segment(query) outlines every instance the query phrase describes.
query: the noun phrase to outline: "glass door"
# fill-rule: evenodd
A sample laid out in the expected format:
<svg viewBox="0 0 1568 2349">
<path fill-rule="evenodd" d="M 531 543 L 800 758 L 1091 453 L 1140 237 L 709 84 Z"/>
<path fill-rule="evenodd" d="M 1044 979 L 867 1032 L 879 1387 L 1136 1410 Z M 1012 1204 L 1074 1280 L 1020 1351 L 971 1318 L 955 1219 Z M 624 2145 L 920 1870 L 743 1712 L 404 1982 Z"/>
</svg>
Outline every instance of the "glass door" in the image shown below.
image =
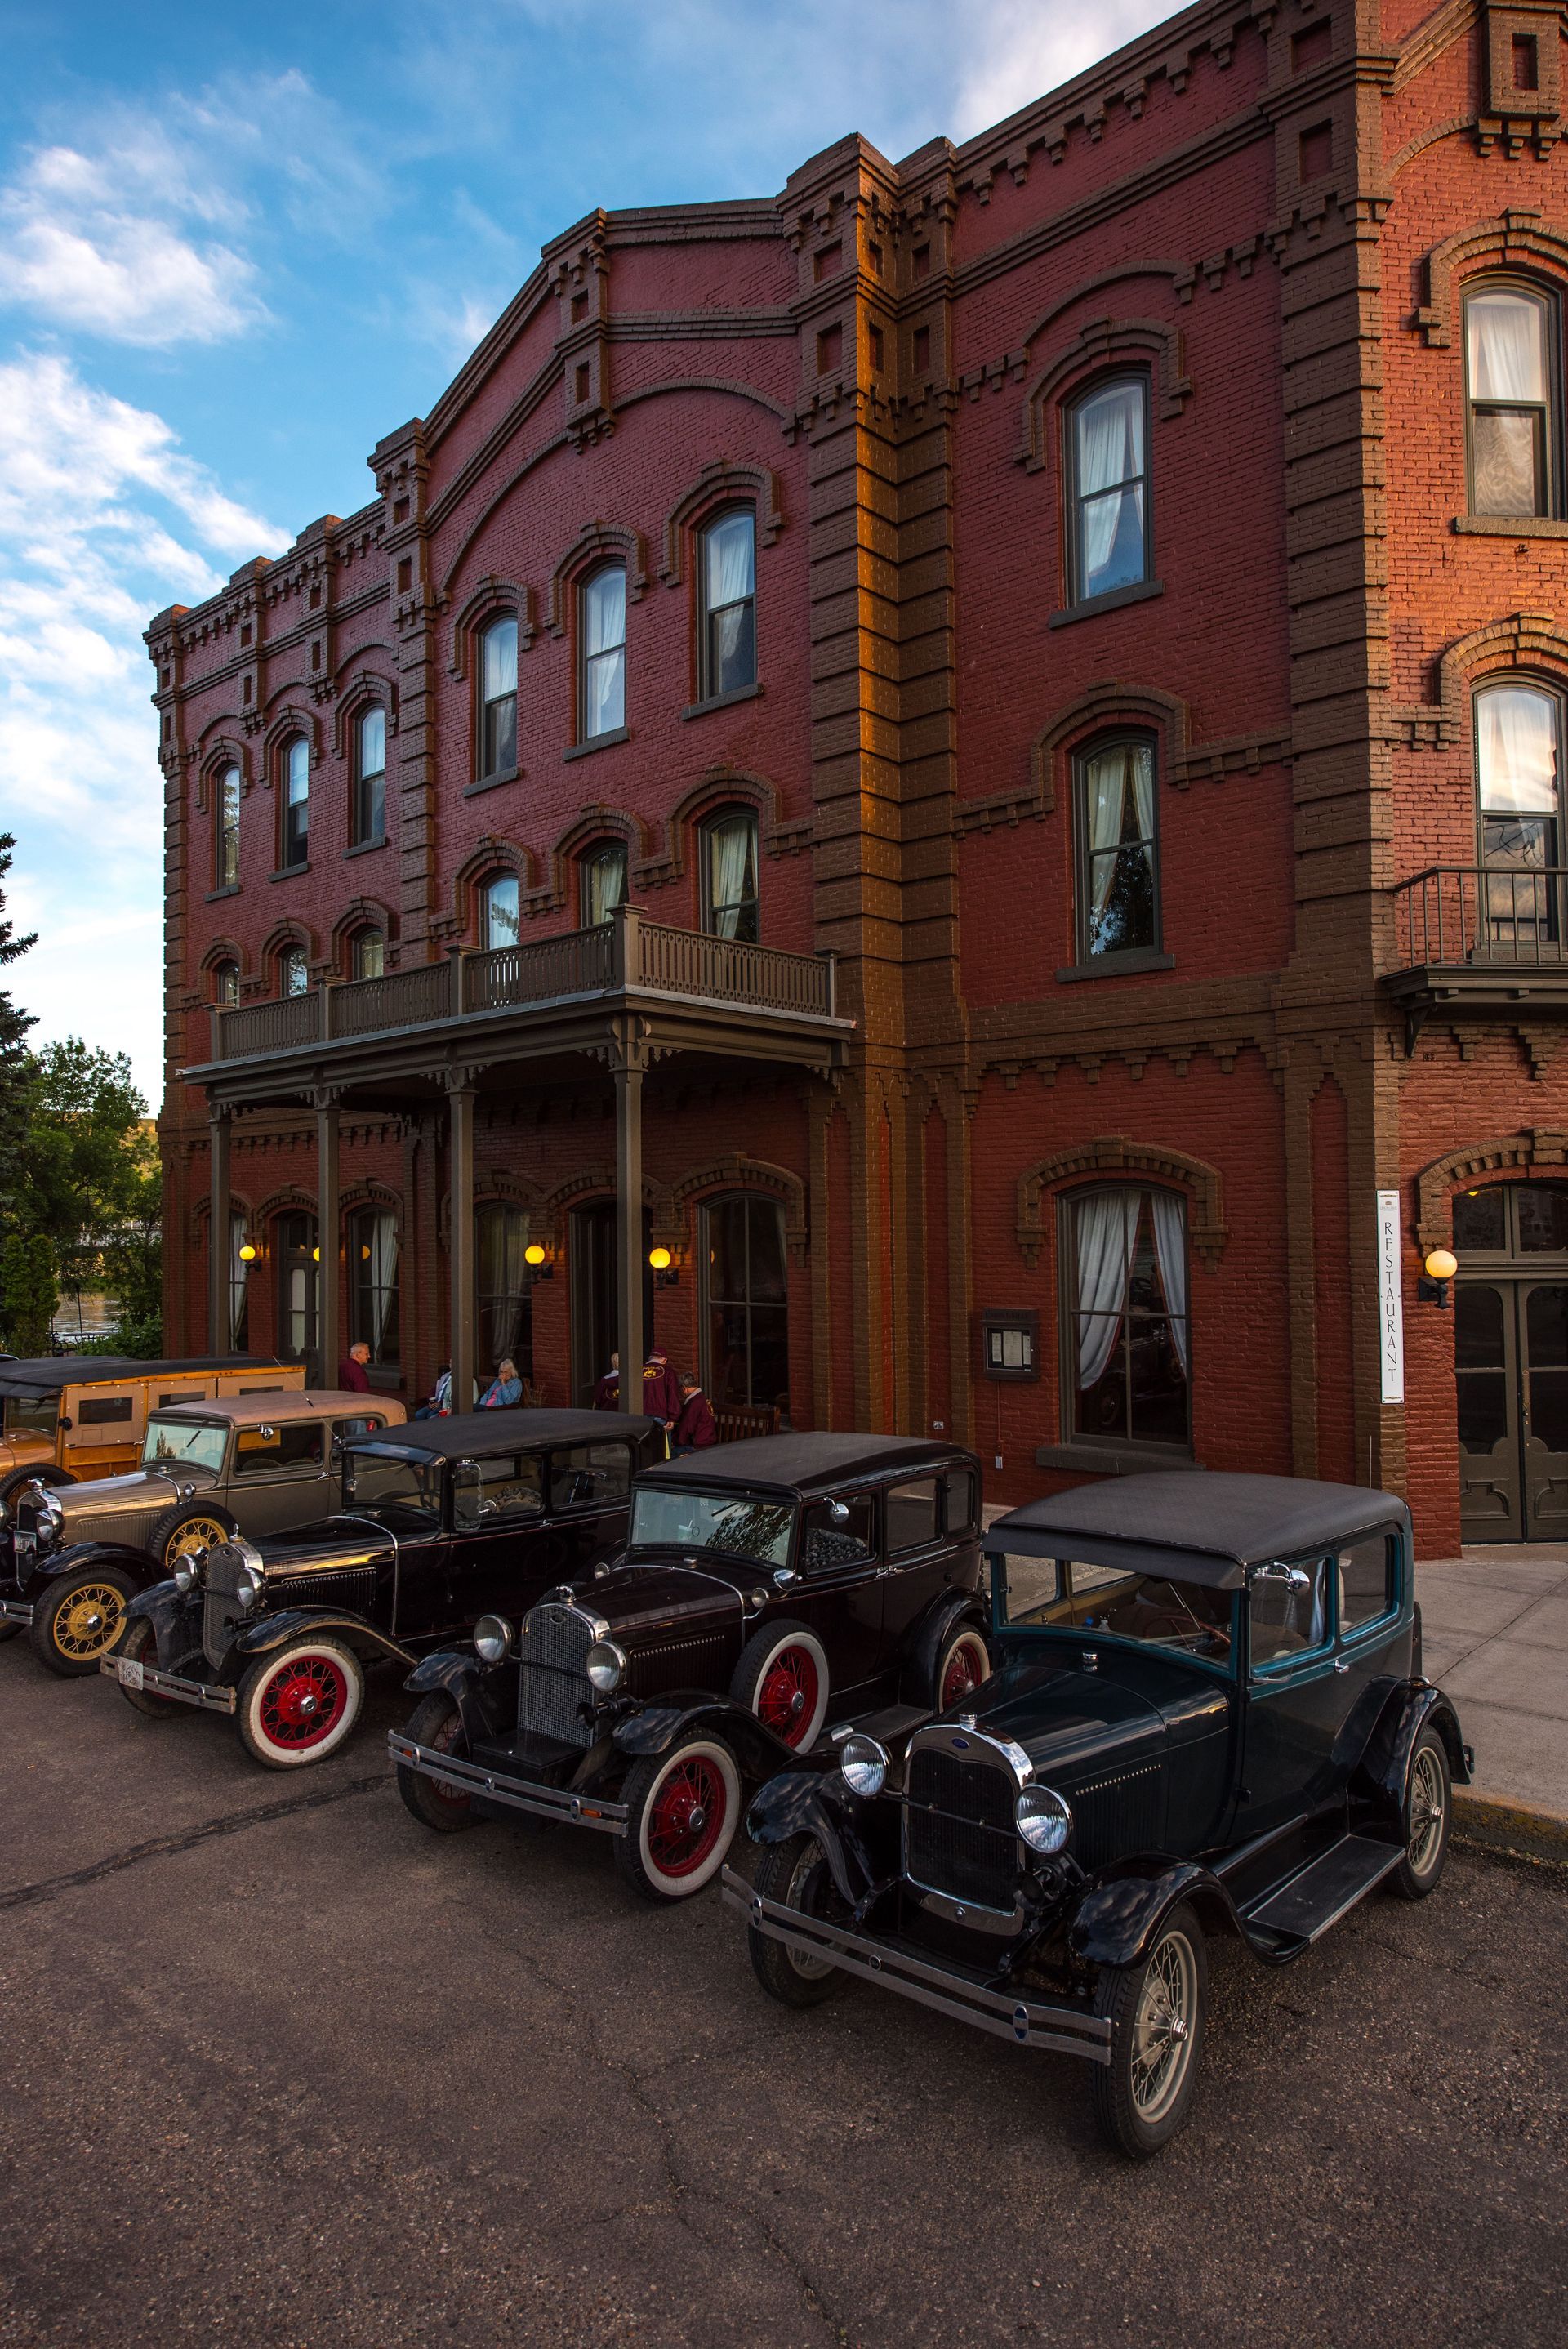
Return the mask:
<svg viewBox="0 0 1568 2349">
<path fill-rule="evenodd" d="M 1462 1538 L 1470 1543 L 1522 1539 L 1523 1529 L 1513 1282 L 1460 1282 L 1455 1290 L 1455 1343 Z"/>
</svg>

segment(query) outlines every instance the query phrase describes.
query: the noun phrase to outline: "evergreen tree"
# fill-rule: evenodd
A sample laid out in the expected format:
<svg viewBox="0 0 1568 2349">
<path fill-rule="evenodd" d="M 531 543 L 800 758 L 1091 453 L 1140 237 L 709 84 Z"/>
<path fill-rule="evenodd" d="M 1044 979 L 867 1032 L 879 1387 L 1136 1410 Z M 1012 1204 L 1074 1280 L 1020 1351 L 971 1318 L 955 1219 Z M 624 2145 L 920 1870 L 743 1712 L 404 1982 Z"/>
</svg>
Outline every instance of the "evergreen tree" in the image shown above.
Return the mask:
<svg viewBox="0 0 1568 2349">
<path fill-rule="evenodd" d="M 0 988 L 0 1219 L 4 1217 L 18 1180 L 18 1168 L 27 1124 L 27 1106 L 30 1092 L 30 1058 L 26 1050 L 26 1032 L 36 1023 L 32 1016 L 15 1008 L 8 990 Z M 35 945 L 36 934 L 16 936 L 13 921 L 6 916 L 4 881 L 11 867 L 14 834 L 4 833 L 0 834 L 0 970 L 16 960 Z"/>
<path fill-rule="evenodd" d="M 53 1248 L 46 1235 L 13 1232 L 0 1249 L 0 1331 L 8 1350 L 26 1358 L 38 1358 L 51 1351 L 51 1327 L 57 1301 L 57 1278 Z"/>
</svg>

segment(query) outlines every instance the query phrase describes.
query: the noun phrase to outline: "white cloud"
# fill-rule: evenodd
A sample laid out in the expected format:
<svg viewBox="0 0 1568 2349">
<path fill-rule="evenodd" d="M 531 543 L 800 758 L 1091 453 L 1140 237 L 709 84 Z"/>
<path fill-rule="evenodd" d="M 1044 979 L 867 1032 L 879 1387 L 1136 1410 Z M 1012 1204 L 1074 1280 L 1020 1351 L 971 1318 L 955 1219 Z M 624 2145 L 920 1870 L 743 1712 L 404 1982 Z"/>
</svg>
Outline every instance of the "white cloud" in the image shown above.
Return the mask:
<svg viewBox="0 0 1568 2349">
<path fill-rule="evenodd" d="M 1173 13 L 1170 0 L 1101 0 L 1092 11 L 1063 4 L 1063 0 L 987 0 L 987 5 L 973 10 L 964 18 L 965 61 L 957 84 L 952 136 L 967 140 L 1042 97 Z"/>
<path fill-rule="evenodd" d="M 162 789 L 142 629 L 154 608 L 212 594 L 240 558 L 281 549 L 287 536 L 230 499 L 210 473 L 183 453 L 165 420 L 90 386 L 59 356 L 30 353 L 0 367 L 0 823 L 18 835 L 9 893 L 21 926 L 39 929 L 40 942 L 11 975 L 12 994 L 39 1017 L 39 1037 L 76 1032 L 108 1048 L 131 1050 L 140 1085 L 155 1103 L 160 1092 Z"/>
</svg>

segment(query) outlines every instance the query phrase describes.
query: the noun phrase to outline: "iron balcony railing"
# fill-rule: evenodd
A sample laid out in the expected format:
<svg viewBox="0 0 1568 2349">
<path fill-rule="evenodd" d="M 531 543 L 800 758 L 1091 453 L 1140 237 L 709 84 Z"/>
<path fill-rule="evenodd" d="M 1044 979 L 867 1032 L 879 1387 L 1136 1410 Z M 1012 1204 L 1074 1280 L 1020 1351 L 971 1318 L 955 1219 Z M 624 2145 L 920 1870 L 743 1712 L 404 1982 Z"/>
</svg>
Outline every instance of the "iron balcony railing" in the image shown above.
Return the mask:
<svg viewBox="0 0 1568 2349">
<path fill-rule="evenodd" d="M 522 1009 L 631 991 L 815 1018 L 835 1017 L 835 958 L 831 954 L 802 955 L 647 922 L 634 908 L 621 908 L 611 922 L 487 952 L 454 948 L 441 960 L 358 981 L 333 982 L 280 1000 L 213 1009 L 213 1059 L 227 1062 L 294 1048 L 446 1022 L 509 1009 Z"/>
<path fill-rule="evenodd" d="M 1434 866 L 1396 885 L 1392 891 L 1397 944 L 1397 967 L 1568 965 L 1563 945 L 1568 930 L 1568 866 Z"/>
</svg>

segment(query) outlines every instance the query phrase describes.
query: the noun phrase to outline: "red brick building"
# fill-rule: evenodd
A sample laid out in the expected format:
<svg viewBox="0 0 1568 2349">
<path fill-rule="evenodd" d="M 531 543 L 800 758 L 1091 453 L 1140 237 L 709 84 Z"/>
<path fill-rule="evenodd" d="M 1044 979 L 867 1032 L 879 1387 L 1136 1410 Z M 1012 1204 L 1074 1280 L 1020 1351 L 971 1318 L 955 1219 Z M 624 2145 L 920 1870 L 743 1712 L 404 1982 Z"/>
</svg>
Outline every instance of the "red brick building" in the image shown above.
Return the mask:
<svg viewBox="0 0 1568 2349">
<path fill-rule="evenodd" d="M 377 445 L 375 501 L 150 627 L 168 798 L 168 1326 L 173 1348 L 233 1338 L 335 1358 L 352 1332 L 412 1401 L 454 1360 L 459 1390 L 508 1352 L 549 1401 L 574 1400 L 653 1332 L 723 1401 L 785 1410 L 798 1423 L 939 1428 L 979 1446 L 996 1497 L 1159 1459 L 1314 1473 L 1408 1488 L 1429 1553 L 1470 1532 L 1560 1534 L 1568 1521 L 1568 1136 L 1562 782 L 1568 527 L 1562 378 L 1568 254 L 1560 9 L 1538 0 L 1206 0 L 989 132 L 892 163 L 854 138 L 804 163 L 776 199 L 591 215 L 561 238 L 434 409 Z M 1423 1255 L 1457 1243 L 1452 1311 L 1417 1293 Z M 1403 1398 L 1388 1311 L 1403 1289 Z"/>
</svg>

